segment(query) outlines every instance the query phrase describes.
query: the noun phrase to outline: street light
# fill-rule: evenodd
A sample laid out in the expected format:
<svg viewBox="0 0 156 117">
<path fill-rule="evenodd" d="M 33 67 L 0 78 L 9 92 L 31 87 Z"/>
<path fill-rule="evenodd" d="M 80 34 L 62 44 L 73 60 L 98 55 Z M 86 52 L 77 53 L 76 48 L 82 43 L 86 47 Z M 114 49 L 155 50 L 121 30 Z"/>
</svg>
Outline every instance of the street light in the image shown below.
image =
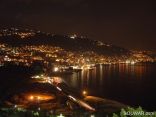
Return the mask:
<svg viewBox="0 0 156 117">
<path fill-rule="evenodd" d="M 30 96 L 30 100 L 33 100 L 34 98 L 34 96 Z"/>
<path fill-rule="evenodd" d="M 90 117 L 95 117 L 95 115 L 91 115 Z"/>
<path fill-rule="evenodd" d="M 58 116 L 56 117 L 66 117 L 61 114 Z"/>
<path fill-rule="evenodd" d="M 82 93 L 84 97 L 85 96 L 87 95 L 87 91 L 84 90 Z"/>
<path fill-rule="evenodd" d="M 36 98 L 39 100 L 42 98 L 39 96 Z"/>
</svg>

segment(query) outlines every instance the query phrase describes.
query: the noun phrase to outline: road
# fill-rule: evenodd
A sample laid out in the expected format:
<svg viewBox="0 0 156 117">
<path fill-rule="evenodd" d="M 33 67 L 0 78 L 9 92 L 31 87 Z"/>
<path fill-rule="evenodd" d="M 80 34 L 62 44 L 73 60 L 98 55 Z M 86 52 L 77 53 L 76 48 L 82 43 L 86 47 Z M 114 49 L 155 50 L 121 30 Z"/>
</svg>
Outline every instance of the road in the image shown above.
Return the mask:
<svg viewBox="0 0 156 117">
<path fill-rule="evenodd" d="M 77 97 L 73 96 L 74 95 L 69 94 L 69 92 L 64 89 L 63 89 L 60 87 L 55 83 L 54 83 L 53 79 L 49 78 L 50 77 L 45 77 L 44 80 L 48 83 L 52 85 L 59 91 L 65 94 L 68 98 L 69 99 L 74 102 L 78 104 L 80 107 L 84 108 L 89 111 L 95 111 L 95 108 L 94 108 L 87 103 Z"/>
</svg>

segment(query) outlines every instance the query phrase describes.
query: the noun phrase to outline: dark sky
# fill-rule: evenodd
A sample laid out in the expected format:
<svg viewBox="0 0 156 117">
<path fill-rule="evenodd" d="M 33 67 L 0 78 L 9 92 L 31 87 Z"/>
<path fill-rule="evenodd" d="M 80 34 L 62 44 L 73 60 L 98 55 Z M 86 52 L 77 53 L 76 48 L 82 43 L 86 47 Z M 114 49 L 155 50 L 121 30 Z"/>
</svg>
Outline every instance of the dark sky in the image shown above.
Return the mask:
<svg viewBox="0 0 156 117">
<path fill-rule="evenodd" d="M 77 33 L 75 34 L 86 36 L 95 39 L 121 46 L 128 48 L 137 49 L 152 50 L 156 51 L 156 10 L 155 3 L 151 0 L 92 0 L 0 0 L 0 27 L 4 28 L 5 27 L 12 26 L 25 27 L 29 28 L 38 29 L 42 31 L 55 33 L 58 34 L 70 34 Z"/>
</svg>

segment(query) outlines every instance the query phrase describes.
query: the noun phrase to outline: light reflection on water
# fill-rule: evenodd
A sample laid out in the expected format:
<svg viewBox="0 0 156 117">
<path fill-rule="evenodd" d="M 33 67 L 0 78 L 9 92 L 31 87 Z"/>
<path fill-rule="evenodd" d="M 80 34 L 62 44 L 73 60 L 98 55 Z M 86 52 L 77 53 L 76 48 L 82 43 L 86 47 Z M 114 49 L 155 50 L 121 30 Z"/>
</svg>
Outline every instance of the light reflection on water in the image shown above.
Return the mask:
<svg viewBox="0 0 156 117">
<path fill-rule="evenodd" d="M 69 84 L 69 85 L 78 90 L 88 89 L 90 95 L 100 96 L 100 97 L 112 99 L 128 104 L 137 106 L 140 105 L 148 109 L 155 109 L 156 111 L 156 94 L 154 93 L 156 89 L 156 73 L 155 75 L 156 69 L 156 65 L 153 64 L 135 65 L 119 64 L 121 65 L 98 65 L 95 69 L 91 70 L 84 70 L 78 73 L 75 73 L 71 75 L 67 75 L 62 78 Z"/>
</svg>

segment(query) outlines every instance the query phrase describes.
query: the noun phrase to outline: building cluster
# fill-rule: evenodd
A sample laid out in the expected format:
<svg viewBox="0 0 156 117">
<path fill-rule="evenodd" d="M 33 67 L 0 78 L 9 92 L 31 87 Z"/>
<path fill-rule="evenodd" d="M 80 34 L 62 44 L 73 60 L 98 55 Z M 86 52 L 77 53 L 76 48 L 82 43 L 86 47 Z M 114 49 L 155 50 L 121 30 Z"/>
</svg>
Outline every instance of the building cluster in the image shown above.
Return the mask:
<svg viewBox="0 0 156 117">
<path fill-rule="evenodd" d="M 0 30 L 0 36 L 10 36 L 14 35 L 18 36 L 22 39 L 26 38 L 27 37 L 34 36 L 35 34 L 36 33 L 32 30 L 25 29 L 27 30 L 24 31 L 20 31 L 19 29 L 15 28 L 12 28 L 8 29 Z"/>
<path fill-rule="evenodd" d="M 67 51 L 59 47 L 49 46 L 48 45 L 32 46 L 12 47 L 4 44 L 0 44 L 0 65 L 2 66 L 3 64 L 12 62 L 19 65 L 21 64 L 22 65 L 30 66 L 34 63 L 37 62 L 41 64 L 46 70 L 55 66 L 60 67 L 65 67 L 76 66 L 80 68 L 87 65 L 104 64 L 108 64 L 127 63 L 131 63 L 133 64 L 137 62 L 153 62 L 156 60 L 151 57 L 148 56 L 142 52 L 139 52 L 133 51 L 132 55 L 128 58 L 125 57 L 127 56 L 119 57 L 114 57 L 99 55 L 91 51 L 85 52 L 79 52 Z"/>
<path fill-rule="evenodd" d="M 132 51 L 133 54 L 132 59 L 137 61 L 140 62 L 155 62 L 156 61 L 156 57 L 153 52 L 149 51 Z"/>
</svg>

